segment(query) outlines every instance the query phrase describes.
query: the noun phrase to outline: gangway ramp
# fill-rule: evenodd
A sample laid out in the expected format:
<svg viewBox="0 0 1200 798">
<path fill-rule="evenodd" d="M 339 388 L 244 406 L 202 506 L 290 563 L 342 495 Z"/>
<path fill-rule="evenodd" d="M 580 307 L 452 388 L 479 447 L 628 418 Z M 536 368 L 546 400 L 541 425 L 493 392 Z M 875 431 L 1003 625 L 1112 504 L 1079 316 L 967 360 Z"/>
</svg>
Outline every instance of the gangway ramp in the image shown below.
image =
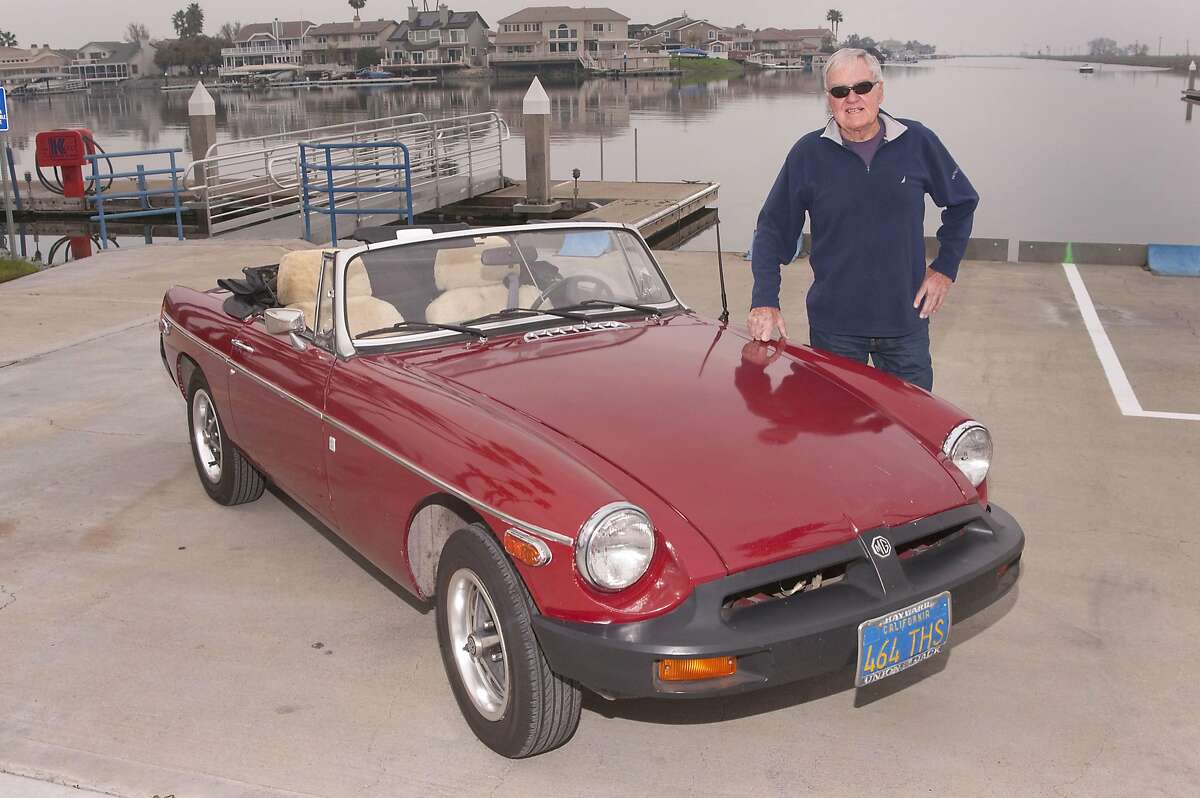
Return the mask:
<svg viewBox="0 0 1200 798">
<path fill-rule="evenodd" d="M 379 224 L 396 216 L 375 214 L 371 209 L 395 207 L 395 197 L 378 190 L 392 184 L 400 191 L 396 169 L 387 167 L 395 158 L 395 142 L 403 142 L 411 154 L 411 183 L 413 210 L 418 214 L 504 187 L 502 146 L 511 134 L 499 114 L 491 111 L 431 120 L 419 113 L 342 124 L 217 143 L 189 167 L 188 184 L 199 193 L 203 216 L 210 236 L 245 238 L 304 237 L 301 209 L 300 144 L 354 144 L 359 146 L 338 151 L 338 163 L 357 167 L 337 173 L 338 206 L 362 208 L 362 223 Z M 328 240 L 328 217 L 313 220 L 310 240 L 319 243 Z M 309 193 L 310 206 L 328 202 L 328 195 Z M 357 186 L 372 190 L 358 194 L 349 190 Z"/>
</svg>

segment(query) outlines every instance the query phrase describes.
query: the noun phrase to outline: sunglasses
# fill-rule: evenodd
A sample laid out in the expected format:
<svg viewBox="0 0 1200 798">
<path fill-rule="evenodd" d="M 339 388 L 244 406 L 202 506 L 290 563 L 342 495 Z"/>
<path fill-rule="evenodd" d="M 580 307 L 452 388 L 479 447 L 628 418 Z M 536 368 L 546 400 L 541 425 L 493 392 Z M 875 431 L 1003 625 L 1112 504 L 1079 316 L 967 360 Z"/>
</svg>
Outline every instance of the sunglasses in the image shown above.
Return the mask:
<svg viewBox="0 0 1200 798">
<path fill-rule="evenodd" d="M 830 95 L 838 99 L 843 99 L 847 97 L 851 91 L 858 95 L 865 95 L 872 91 L 878 81 L 862 81 L 851 86 L 841 85 L 831 87 L 827 90 Z"/>
</svg>

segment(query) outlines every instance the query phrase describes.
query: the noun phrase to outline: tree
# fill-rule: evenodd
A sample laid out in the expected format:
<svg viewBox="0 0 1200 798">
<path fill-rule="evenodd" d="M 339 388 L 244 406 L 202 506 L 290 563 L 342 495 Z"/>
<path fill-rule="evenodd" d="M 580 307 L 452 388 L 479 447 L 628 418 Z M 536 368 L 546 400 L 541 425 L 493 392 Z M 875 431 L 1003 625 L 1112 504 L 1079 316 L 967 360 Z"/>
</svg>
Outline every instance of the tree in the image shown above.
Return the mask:
<svg viewBox="0 0 1200 798">
<path fill-rule="evenodd" d="M 243 24 L 238 21 L 229 22 L 223 23 L 219 30 L 217 38 L 230 43 L 236 42 Z"/>
<path fill-rule="evenodd" d="M 8 31 L 4 30 L 0 30 L 0 46 L 9 47 L 17 47 L 17 39 L 15 35 Z"/>
<path fill-rule="evenodd" d="M 365 5 L 366 0 L 348 0 L 348 4 L 355 10 L 354 19 L 355 21 L 359 21 L 360 18 L 358 13 Z"/>
<path fill-rule="evenodd" d="M 834 39 L 836 40 L 837 36 L 838 26 L 844 19 L 843 14 L 838 9 L 829 9 L 825 19 L 832 24 L 833 28 Z"/>
<path fill-rule="evenodd" d="M 131 44 L 135 44 L 141 41 L 149 40 L 150 36 L 147 28 L 144 24 L 135 22 L 129 22 L 125 30 L 124 37 L 124 41 Z"/>
<path fill-rule="evenodd" d="M 219 66 L 221 62 L 220 51 L 224 42 L 214 37 L 199 35 L 161 44 L 155 54 L 155 64 L 164 70 L 176 66 L 186 66 L 190 75 L 202 74 L 209 67 Z"/>
<path fill-rule="evenodd" d="M 186 7 L 175 12 L 172 17 L 172 24 L 179 39 L 184 39 L 202 36 L 204 20 L 204 13 L 197 2 L 193 2 Z"/>
<path fill-rule="evenodd" d="M 1111 56 L 1120 54 L 1120 49 L 1115 40 L 1105 37 L 1101 37 L 1088 41 L 1089 54 L 1093 56 Z"/>
<path fill-rule="evenodd" d="M 382 59 L 382 52 L 377 48 L 368 48 L 360 48 L 356 50 L 356 69 L 362 69 L 369 68 L 379 64 Z"/>
</svg>

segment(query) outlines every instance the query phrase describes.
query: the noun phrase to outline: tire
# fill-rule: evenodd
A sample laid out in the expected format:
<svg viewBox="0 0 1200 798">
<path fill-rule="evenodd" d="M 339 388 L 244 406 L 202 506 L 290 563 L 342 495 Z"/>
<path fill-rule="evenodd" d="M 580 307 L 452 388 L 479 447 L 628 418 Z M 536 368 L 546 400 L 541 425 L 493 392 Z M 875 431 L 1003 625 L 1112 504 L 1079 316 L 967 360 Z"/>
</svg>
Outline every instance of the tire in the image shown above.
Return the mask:
<svg viewBox="0 0 1200 798">
<path fill-rule="evenodd" d="M 187 415 L 188 433 L 194 460 L 201 483 L 210 498 L 222 505 L 231 506 L 254 501 L 262 495 L 266 483 L 261 473 L 250 464 L 229 438 L 212 399 L 211 390 L 202 372 L 197 368 L 193 373 L 187 390 L 188 406 Z"/>
<path fill-rule="evenodd" d="M 530 624 L 532 603 L 523 582 L 491 533 L 477 523 L 454 532 L 445 544 L 438 564 L 436 620 L 442 659 L 459 708 L 475 735 L 492 750 L 511 759 L 537 755 L 563 745 L 575 733 L 581 714 L 581 688 L 551 671 Z"/>
</svg>

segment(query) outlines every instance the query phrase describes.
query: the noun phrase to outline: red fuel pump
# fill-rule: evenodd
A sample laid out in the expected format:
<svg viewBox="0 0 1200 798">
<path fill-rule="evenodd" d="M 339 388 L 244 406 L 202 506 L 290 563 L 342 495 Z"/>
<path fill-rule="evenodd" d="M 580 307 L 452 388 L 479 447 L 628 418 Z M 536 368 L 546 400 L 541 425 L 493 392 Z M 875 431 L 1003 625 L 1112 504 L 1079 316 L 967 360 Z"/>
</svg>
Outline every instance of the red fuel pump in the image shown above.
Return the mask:
<svg viewBox="0 0 1200 798">
<path fill-rule="evenodd" d="M 59 181 L 62 195 L 69 198 L 83 198 L 86 191 L 83 167 L 88 164 L 86 156 L 96 153 L 96 146 L 90 130 L 81 128 L 40 131 L 36 136 L 36 162 L 39 178 L 45 187 L 55 193 L 60 192 L 45 180 L 41 168 L 54 168 L 61 177 Z"/>
</svg>

